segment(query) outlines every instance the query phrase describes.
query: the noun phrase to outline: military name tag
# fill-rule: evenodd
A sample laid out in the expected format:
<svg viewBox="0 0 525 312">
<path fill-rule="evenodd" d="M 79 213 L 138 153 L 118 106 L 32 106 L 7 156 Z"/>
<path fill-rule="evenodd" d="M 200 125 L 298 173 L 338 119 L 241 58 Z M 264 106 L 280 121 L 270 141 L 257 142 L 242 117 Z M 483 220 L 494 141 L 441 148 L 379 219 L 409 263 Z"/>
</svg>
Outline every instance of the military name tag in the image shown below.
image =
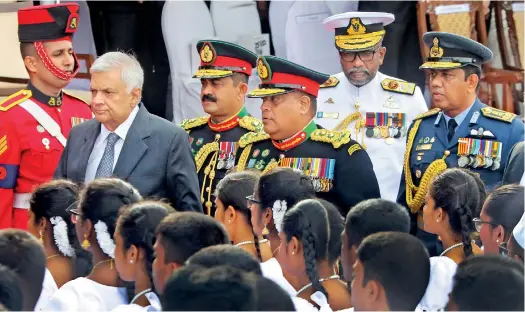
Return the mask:
<svg viewBox="0 0 525 312">
<path fill-rule="evenodd" d="M 431 150 L 432 146 L 432 144 L 420 144 L 422 145 L 417 145 L 416 147 L 416 151 L 425 150 Z"/>
<path fill-rule="evenodd" d="M 338 119 L 339 115 L 339 113 L 337 112 L 317 112 L 317 118 L 337 119 Z"/>
</svg>

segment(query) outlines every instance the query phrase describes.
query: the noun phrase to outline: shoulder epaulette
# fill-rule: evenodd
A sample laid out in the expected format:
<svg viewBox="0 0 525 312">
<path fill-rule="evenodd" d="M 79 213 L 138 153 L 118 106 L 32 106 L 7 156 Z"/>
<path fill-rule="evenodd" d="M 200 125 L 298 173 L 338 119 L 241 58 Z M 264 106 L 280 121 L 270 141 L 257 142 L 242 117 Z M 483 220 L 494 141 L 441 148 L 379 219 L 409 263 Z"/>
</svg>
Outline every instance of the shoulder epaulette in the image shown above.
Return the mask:
<svg viewBox="0 0 525 312">
<path fill-rule="evenodd" d="M 330 143 L 332 144 L 334 148 L 338 148 L 345 144 L 349 142 L 351 134 L 349 130 L 339 131 L 335 131 L 324 129 L 317 129 L 311 133 L 310 137 L 313 141 L 317 141 L 321 142 Z"/>
<path fill-rule="evenodd" d="M 337 78 L 334 76 L 330 76 L 330 77 L 327 81 L 320 85 L 320 88 L 329 88 L 337 86 L 339 82 L 338 78 Z"/>
<path fill-rule="evenodd" d="M 251 132 L 244 134 L 239 140 L 239 147 L 243 148 L 250 144 L 261 141 L 269 139 L 270 137 L 267 133 L 263 132 Z"/>
<path fill-rule="evenodd" d="M 24 89 L 23 89 L 9 96 L 2 101 L 0 103 L 0 111 L 4 112 L 7 111 L 13 107 L 24 101 L 32 96 L 32 92 L 30 90 Z"/>
<path fill-rule="evenodd" d="M 491 107 L 485 107 L 480 110 L 485 117 L 502 121 L 509 123 L 512 123 L 513 119 L 517 116 L 515 114 L 498 109 Z"/>
<path fill-rule="evenodd" d="M 69 96 L 70 97 L 74 98 L 84 103 L 89 106 L 90 104 L 88 102 L 81 98 L 70 93 L 63 90 L 63 93 Z"/>
<path fill-rule="evenodd" d="M 382 88 L 387 91 L 395 92 L 404 94 L 413 95 L 415 91 L 416 85 L 415 83 L 410 83 L 405 81 L 388 78 L 385 78 L 381 83 Z"/>
<path fill-rule="evenodd" d="M 420 119 L 424 119 L 424 118 L 438 114 L 438 113 L 442 110 L 438 108 L 434 108 L 424 113 L 420 114 L 415 117 L 415 120 Z"/>
<path fill-rule="evenodd" d="M 180 125 L 184 130 L 189 130 L 203 125 L 207 123 L 209 117 L 205 116 L 201 117 L 199 117 L 191 119 L 184 119 Z"/>
<path fill-rule="evenodd" d="M 254 117 L 250 116 L 245 116 L 239 120 L 239 126 L 250 131 L 255 132 L 261 132 L 263 127 L 262 121 Z"/>
</svg>

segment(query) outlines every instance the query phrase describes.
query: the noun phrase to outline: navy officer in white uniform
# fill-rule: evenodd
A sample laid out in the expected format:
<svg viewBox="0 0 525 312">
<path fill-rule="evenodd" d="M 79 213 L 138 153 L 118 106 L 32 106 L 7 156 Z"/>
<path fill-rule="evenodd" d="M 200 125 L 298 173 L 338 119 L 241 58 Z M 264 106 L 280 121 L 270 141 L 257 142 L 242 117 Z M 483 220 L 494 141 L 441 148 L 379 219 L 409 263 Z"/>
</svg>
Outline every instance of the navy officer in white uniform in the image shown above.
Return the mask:
<svg viewBox="0 0 525 312">
<path fill-rule="evenodd" d="M 378 69 L 382 65 L 387 50 L 381 45 L 385 34 L 384 26 L 394 22 L 394 16 L 389 13 L 363 12 L 348 12 L 328 17 L 323 23 L 326 29 L 335 30 L 335 45 L 339 52 L 340 61 L 343 71 L 331 77 L 321 88 L 318 98 L 318 109 L 315 122 L 326 128 L 334 130 L 351 130 L 353 138 L 365 148 L 371 159 L 379 184 L 382 198 L 395 201 L 397 196 L 402 172 L 407 130 L 413 119 L 419 114 L 428 110 L 421 91 L 415 84 L 382 74 Z"/>
</svg>

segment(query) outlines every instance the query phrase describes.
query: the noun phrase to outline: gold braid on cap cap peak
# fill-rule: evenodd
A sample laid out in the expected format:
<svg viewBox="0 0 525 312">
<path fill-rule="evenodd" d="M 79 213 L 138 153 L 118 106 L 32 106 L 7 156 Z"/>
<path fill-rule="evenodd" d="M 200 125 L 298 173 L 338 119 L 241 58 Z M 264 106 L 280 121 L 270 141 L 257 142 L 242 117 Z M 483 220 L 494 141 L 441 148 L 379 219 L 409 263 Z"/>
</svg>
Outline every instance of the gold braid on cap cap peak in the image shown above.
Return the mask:
<svg viewBox="0 0 525 312">
<path fill-rule="evenodd" d="M 415 186 L 413 182 L 409 164 L 410 155 L 415 137 L 422 119 L 419 119 L 415 121 L 414 125 L 409 133 L 404 160 L 404 172 L 406 184 L 406 202 L 412 213 L 417 213 L 422 207 L 431 182 L 435 177 L 443 172 L 447 169 L 447 165 L 444 159 L 451 153 L 447 150 L 442 158 L 432 162 L 425 171 L 420 181 L 419 186 Z"/>
</svg>

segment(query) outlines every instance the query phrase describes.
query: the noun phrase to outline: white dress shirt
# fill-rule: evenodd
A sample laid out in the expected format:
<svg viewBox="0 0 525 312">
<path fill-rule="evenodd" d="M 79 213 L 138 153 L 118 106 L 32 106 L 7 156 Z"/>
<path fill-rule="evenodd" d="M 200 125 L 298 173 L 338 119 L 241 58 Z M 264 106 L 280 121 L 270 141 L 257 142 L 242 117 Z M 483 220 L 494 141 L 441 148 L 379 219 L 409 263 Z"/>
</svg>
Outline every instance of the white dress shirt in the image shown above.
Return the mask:
<svg viewBox="0 0 525 312">
<path fill-rule="evenodd" d="M 46 268 L 43 283 L 41 294 L 38 300 L 34 311 L 43 311 L 43 308 L 47 306 L 48 303 L 54 294 L 58 289 L 58 287 L 50 271 Z"/>
<path fill-rule="evenodd" d="M 414 118 L 419 114 L 428 110 L 420 89 L 416 86 L 413 95 L 383 90 L 382 83 L 385 79 L 400 80 L 378 72 L 372 81 L 361 87 L 357 87 L 349 82 L 342 71 L 334 76 L 340 81 L 337 86 L 329 88 L 322 88 L 318 94 L 316 123 L 328 129 L 333 129 L 348 116 L 355 112 L 359 111 L 366 121 L 366 112 L 375 113 L 405 113 L 405 130 L 407 130 Z M 403 166 L 404 155 L 406 148 L 406 135 L 392 140 L 386 140 L 382 138 L 368 138 L 362 131 L 358 137 L 355 131 L 355 120 L 345 129 L 351 131 L 353 139 L 360 143 L 365 143 L 367 152 L 371 160 L 380 188 L 381 198 L 396 202 Z M 354 106 L 359 103 L 358 109 Z"/>
<path fill-rule="evenodd" d="M 97 169 L 100 162 L 104 153 L 105 148 L 107 144 L 107 138 L 111 132 L 101 123 L 101 130 L 96 140 L 88 161 L 85 177 L 85 182 L 87 183 L 95 179 Z M 113 170 L 117 162 L 124 143 L 125 139 L 130 128 L 139 110 L 139 105 L 137 105 L 131 112 L 127 119 L 115 129 L 114 133 L 120 137 L 115 144 L 114 149 L 114 155 Z"/>
</svg>

